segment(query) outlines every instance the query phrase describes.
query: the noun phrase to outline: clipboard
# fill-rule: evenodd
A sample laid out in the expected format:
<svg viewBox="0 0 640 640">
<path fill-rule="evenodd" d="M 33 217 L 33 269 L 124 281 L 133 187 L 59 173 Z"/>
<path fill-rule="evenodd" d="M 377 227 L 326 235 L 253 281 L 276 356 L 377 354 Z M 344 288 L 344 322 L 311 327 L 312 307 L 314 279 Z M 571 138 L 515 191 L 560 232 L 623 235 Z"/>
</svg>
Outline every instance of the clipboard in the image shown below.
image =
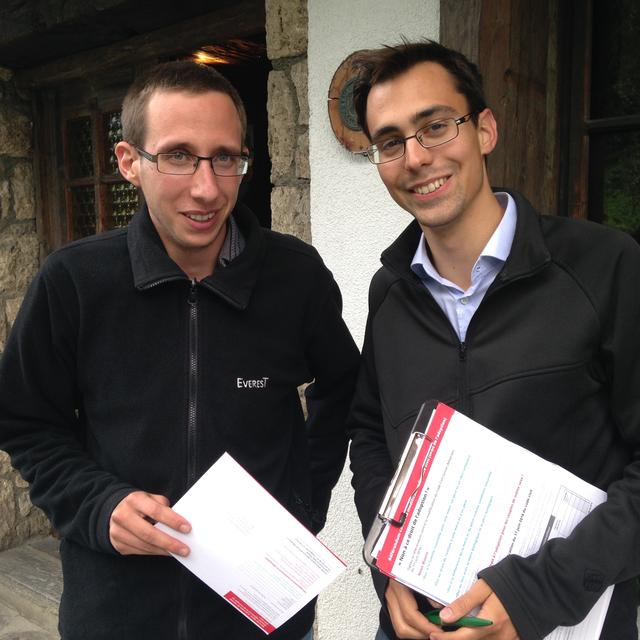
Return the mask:
<svg viewBox="0 0 640 640">
<path fill-rule="evenodd" d="M 381 573 L 402 583 L 417 593 L 445 605 L 466 592 L 477 578 L 477 572 L 511 554 L 527 557 L 552 538 L 567 537 L 580 521 L 607 498 L 606 493 L 559 466 L 508 440 L 449 406 L 429 400 L 422 404 L 399 462 L 363 547 L 363 555 L 367 564 Z M 613 591 L 613 584 L 605 590 L 581 623 L 571 627 L 557 627 L 544 640 L 598 640 Z M 491 451 L 491 456 L 484 456 L 482 451 Z"/>
<path fill-rule="evenodd" d="M 382 535 L 386 532 L 388 527 L 403 527 L 426 467 L 420 466 L 417 483 L 408 484 L 415 474 L 418 456 L 426 442 L 431 443 L 427 431 L 432 415 L 439 403 L 435 400 L 428 400 L 422 403 L 401 457 L 395 472 L 364 544 L 363 555 L 365 562 L 370 566 L 379 570 L 377 560 L 373 552 Z"/>
</svg>

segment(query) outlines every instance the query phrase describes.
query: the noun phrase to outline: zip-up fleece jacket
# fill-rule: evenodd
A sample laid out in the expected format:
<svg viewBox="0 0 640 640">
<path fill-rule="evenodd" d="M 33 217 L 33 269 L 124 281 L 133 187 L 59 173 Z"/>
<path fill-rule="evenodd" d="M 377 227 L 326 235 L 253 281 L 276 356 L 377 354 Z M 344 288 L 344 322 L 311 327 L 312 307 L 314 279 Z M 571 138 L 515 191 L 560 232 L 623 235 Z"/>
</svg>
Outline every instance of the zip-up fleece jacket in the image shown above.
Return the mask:
<svg viewBox="0 0 640 640">
<path fill-rule="evenodd" d="M 314 533 L 323 526 L 331 491 L 343 467 L 347 443 L 345 423 L 357 371 L 358 351 L 341 317 L 341 299 L 338 287 L 314 248 L 292 237 L 261 229 L 252 213 L 238 205 L 233 214 L 247 243 L 236 260 L 198 282 L 191 282 L 167 254 L 145 208 L 136 214 L 128 228 L 84 239 L 61 248 L 49 256 L 28 291 L 13 328 L 0 365 L 0 444 L 30 486 L 32 501 L 46 512 L 60 536 L 64 581 L 59 628 L 64 640 L 263 639 L 264 633 L 171 557 L 118 555 L 109 540 L 109 518 L 116 504 L 135 489 L 167 496 L 172 504 L 226 451 Z M 314 615 L 313 601 L 270 637 L 296 640 L 311 628 Z M 297 386 L 314 381 L 307 389 L 308 418 L 305 422 Z"/>
<path fill-rule="evenodd" d="M 518 219 L 511 253 L 470 322 L 465 342 L 461 344 L 447 317 L 409 266 L 422 233 L 415 220 L 382 255 L 382 267 L 372 280 L 361 371 L 350 418 L 351 460 L 356 501 L 365 536 L 369 530 L 422 402 L 428 399 L 443 401 L 504 437 L 569 470 L 608 493 L 607 502 L 588 515 L 567 539 L 553 539 L 528 558 L 512 555 L 479 572 L 496 593 L 512 619 L 521 640 L 540 640 L 558 626 L 578 624 L 608 585 L 617 584 L 601 636 L 602 640 L 635 640 L 637 599 L 634 579 L 640 572 L 640 287 L 640 248 L 629 236 L 590 222 L 538 215 L 521 195 L 510 192 L 516 202 Z M 396 638 L 382 597 L 387 581 L 374 570 L 374 581 L 383 605 L 380 622 L 390 638 Z"/>
</svg>

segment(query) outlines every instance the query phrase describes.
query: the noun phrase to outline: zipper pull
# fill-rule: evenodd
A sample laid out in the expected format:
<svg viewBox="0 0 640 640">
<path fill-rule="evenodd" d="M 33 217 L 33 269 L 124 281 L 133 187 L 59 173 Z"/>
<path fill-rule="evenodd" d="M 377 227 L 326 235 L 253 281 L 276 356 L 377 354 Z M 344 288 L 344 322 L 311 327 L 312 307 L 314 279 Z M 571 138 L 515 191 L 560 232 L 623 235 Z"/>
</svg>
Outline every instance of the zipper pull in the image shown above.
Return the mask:
<svg viewBox="0 0 640 640">
<path fill-rule="evenodd" d="M 196 290 L 197 282 L 195 278 L 191 279 L 191 284 L 188 297 L 188 302 L 191 306 L 196 304 Z"/>
<path fill-rule="evenodd" d="M 466 342 L 460 342 L 459 347 L 459 358 L 462 362 L 466 360 L 466 350 L 467 352 Z"/>
</svg>

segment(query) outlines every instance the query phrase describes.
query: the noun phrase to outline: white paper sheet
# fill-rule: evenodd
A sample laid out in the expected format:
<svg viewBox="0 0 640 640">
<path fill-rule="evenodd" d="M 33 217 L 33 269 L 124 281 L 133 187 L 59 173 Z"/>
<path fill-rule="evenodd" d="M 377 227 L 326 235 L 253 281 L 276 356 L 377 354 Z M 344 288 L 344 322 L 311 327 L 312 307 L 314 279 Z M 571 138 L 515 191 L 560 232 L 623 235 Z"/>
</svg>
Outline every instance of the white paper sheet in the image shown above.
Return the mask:
<svg viewBox="0 0 640 640">
<path fill-rule="evenodd" d="M 192 525 L 191 533 L 184 535 L 160 524 L 156 526 L 189 546 L 192 552 L 186 558 L 175 556 L 179 561 L 267 634 L 278 628 L 334 580 L 345 568 L 345 564 L 300 523 L 248 474 L 232 457 L 225 453 L 174 506 L 174 510 L 187 519 Z"/>
<path fill-rule="evenodd" d="M 477 578 L 477 572 L 512 553 L 524 556 L 532 555 L 547 539 L 568 536 L 575 526 L 596 506 L 606 500 L 606 493 L 559 467 L 508 441 L 463 415 L 441 404 L 434 413 L 425 438 L 418 438 L 414 465 L 402 482 L 402 493 L 390 515 L 398 520 L 407 514 L 403 527 L 387 526 L 375 544 L 372 554 L 380 570 L 418 591 L 444 604 L 449 603 L 469 589 Z M 613 588 L 609 587 L 580 626 L 557 628 L 546 640 L 598 640 Z"/>
</svg>

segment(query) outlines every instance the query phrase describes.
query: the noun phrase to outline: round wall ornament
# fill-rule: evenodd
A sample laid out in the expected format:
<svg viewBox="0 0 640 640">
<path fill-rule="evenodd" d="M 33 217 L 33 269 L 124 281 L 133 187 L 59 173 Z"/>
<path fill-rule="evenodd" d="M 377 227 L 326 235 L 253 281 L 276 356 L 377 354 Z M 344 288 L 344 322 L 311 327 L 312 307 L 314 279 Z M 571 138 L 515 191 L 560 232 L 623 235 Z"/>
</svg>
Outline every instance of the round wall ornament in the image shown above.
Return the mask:
<svg viewBox="0 0 640 640">
<path fill-rule="evenodd" d="M 328 95 L 328 113 L 332 129 L 339 143 L 352 153 L 362 153 L 370 144 L 358 122 L 353 103 L 353 92 L 357 71 L 353 65 L 354 59 L 360 51 L 356 51 L 348 56 L 337 68 L 330 84 Z"/>
</svg>

